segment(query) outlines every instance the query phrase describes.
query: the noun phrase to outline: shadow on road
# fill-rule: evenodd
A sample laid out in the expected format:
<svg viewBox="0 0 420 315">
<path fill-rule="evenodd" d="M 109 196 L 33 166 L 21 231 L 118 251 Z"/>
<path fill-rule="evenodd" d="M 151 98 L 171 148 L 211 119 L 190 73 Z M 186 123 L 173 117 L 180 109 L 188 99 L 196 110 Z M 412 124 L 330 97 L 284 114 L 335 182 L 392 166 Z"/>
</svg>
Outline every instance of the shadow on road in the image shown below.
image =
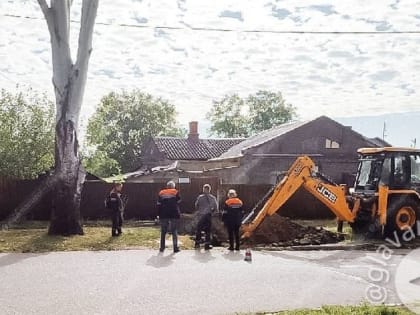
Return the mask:
<svg viewBox="0 0 420 315">
<path fill-rule="evenodd" d="M 46 255 L 50 253 L 46 252 L 44 253 L 35 253 L 37 254 L 31 253 L 16 253 L 6 254 L 2 256 L 0 256 L 0 267 L 3 267 L 9 265 L 15 264 L 25 259 L 37 257 L 42 255 Z"/>
<path fill-rule="evenodd" d="M 164 254 L 162 253 L 158 253 L 158 254 L 151 256 L 146 262 L 146 264 L 152 266 L 156 268 L 160 268 L 167 267 L 173 263 L 174 259 L 174 253 L 169 254 L 171 255 L 164 256 Z"/>
<path fill-rule="evenodd" d="M 216 259 L 214 258 L 216 257 L 212 256 L 211 251 L 207 250 L 203 252 L 199 250 L 195 250 L 194 253 L 193 259 L 197 260 L 197 261 L 202 263 L 206 263 L 210 261 Z"/>
<path fill-rule="evenodd" d="M 244 255 L 237 251 L 233 252 L 234 251 L 228 251 L 222 255 L 222 257 L 228 260 L 235 261 L 244 260 Z"/>
</svg>

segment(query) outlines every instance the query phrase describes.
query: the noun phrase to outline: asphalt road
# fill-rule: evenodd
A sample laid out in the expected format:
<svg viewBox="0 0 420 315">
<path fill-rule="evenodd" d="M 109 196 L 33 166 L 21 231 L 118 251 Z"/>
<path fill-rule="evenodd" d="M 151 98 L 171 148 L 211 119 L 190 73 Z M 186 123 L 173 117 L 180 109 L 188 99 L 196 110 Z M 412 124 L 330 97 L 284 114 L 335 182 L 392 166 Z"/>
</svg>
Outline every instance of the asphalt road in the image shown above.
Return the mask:
<svg viewBox="0 0 420 315">
<path fill-rule="evenodd" d="M 370 251 L 252 251 L 252 262 L 244 262 L 244 252 L 229 252 L 224 249 L 213 249 L 209 252 L 189 250 L 174 254 L 169 250 L 162 254 L 152 250 L 103 251 L 93 252 L 57 252 L 41 254 L 0 254 L 0 314 L 197 314 L 232 314 L 239 312 L 274 311 L 306 307 L 317 307 L 327 304 L 356 304 L 373 299 L 369 288 L 376 285 L 385 293 L 385 303 L 399 303 L 394 284 L 395 269 L 407 251 L 396 251 L 385 258 L 383 254 Z M 389 278 L 380 279 L 380 269 L 387 271 Z"/>
</svg>

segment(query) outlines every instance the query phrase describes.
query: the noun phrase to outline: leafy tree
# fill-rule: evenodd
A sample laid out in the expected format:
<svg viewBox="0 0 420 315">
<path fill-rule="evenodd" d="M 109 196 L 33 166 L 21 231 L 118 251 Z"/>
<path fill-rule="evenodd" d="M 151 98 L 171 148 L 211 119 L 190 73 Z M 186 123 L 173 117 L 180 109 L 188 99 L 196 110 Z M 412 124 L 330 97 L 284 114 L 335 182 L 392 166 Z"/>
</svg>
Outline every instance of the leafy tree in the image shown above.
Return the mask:
<svg viewBox="0 0 420 315">
<path fill-rule="evenodd" d="M 274 126 L 282 124 L 292 120 L 296 115 L 295 109 L 291 104 L 286 104 L 280 92 L 275 93 L 268 91 L 259 91 L 254 95 L 249 95 L 245 102 L 248 105 L 250 114 L 249 119 L 249 124 L 252 134 L 269 129 Z"/>
<path fill-rule="evenodd" d="M 227 95 L 220 101 L 213 101 L 213 106 L 206 116 L 212 123 L 210 130 L 211 133 L 223 137 L 247 137 L 280 124 L 290 121 L 296 117 L 296 110 L 292 105 L 286 104 L 280 92 L 275 93 L 268 91 L 258 91 L 255 95 L 250 95 L 244 99 L 240 98 L 237 94 Z"/>
<path fill-rule="evenodd" d="M 118 162 L 113 159 L 108 157 L 106 153 L 102 151 L 97 150 L 93 152 L 86 152 L 83 160 L 84 164 L 86 170 L 95 175 L 104 178 L 108 177 L 112 175 L 116 175 L 121 173 L 121 168 Z"/>
<path fill-rule="evenodd" d="M 23 179 L 35 178 L 40 174 L 50 169 L 54 164 L 54 105 L 45 95 L 41 95 L 30 89 L 24 92 L 13 94 L 2 89 L 0 94 L 0 175 Z"/>
<path fill-rule="evenodd" d="M 132 171 L 140 166 L 140 161 L 141 151 L 144 141 L 150 136 L 157 136 L 161 135 L 170 136 L 181 136 L 185 135 L 186 131 L 176 127 L 176 115 L 175 106 L 160 98 L 155 98 L 149 94 L 143 93 L 137 89 L 130 92 L 110 93 L 102 98 L 99 107 L 96 112 L 89 120 L 87 130 L 87 145 L 95 148 L 96 152 L 87 159 L 87 169 L 96 175 L 107 176 L 112 175 L 108 172 L 116 170 L 116 168 L 110 169 L 109 165 L 115 165 L 113 161 L 117 161 L 122 172 Z M 105 157 L 111 160 L 106 162 Z M 97 161 L 103 161 L 98 164 Z M 104 168 L 105 163 L 108 166 Z"/>
<path fill-rule="evenodd" d="M 212 125 L 209 131 L 213 134 L 224 137 L 247 137 L 249 133 L 249 129 L 247 123 L 247 119 L 244 113 L 246 105 L 244 100 L 240 98 L 236 93 L 232 95 L 226 95 L 221 101 L 213 101 L 213 106 L 210 111 L 205 117 L 211 121 Z"/>
</svg>

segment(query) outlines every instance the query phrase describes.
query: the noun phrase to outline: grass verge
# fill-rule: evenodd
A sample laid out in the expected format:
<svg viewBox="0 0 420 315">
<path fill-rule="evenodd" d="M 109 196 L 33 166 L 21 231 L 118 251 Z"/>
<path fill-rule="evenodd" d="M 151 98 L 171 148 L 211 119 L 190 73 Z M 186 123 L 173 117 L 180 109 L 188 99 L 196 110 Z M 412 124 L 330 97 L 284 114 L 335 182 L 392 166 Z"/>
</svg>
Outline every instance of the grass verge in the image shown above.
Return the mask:
<svg viewBox="0 0 420 315">
<path fill-rule="evenodd" d="M 48 222 L 26 222 L 18 227 L 5 231 L 0 231 L 0 252 L 38 252 L 61 251 L 96 250 L 140 249 L 145 248 L 157 249 L 159 247 L 160 231 L 158 226 L 138 226 L 139 224 L 135 222 L 129 222 L 123 228 L 123 234 L 118 237 L 112 237 L 110 225 L 103 222 L 102 226 L 100 222 L 87 222 L 83 227 L 85 235 L 81 236 L 51 236 L 47 234 Z M 193 242 L 189 236 L 180 235 L 179 238 L 180 247 L 184 249 L 193 248 Z M 168 245 L 172 244 L 170 236 L 166 239 Z"/>
<path fill-rule="evenodd" d="M 367 305 L 353 306 L 324 306 L 319 309 L 305 309 L 288 311 L 284 311 L 272 313 L 258 313 L 256 314 L 263 315 L 322 315 L 376 315 L 410 315 L 415 314 L 406 308 L 401 306 L 386 306 L 382 305 L 378 306 Z"/>
<path fill-rule="evenodd" d="M 158 225 L 155 225 L 153 221 L 148 222 L 140 221 L 124 221 L 122 237 L 111 237 L 110 221 L 88 221 L 84 222 L 83 227 L 85 235 L 81 236 L 51 236 L 47 234 L 48 222 L 44 221 L 26 221 L 7 231 L 0 231 L 0 252 L 37 252 L 60 251 L 91 250 L 104 250 L 137 249 L 146 248 L 157 249 L 159 246 L 160 230 Z M 296 222 L 302 225 L 320 226 L 332 231 L 336 231 L 336 225 L 335 220 L 297 220 Z M 180 235 L 179 240 L 181 249 L 192 249 L 194 244 L 189 235 Z M 345 225 L 344 230 L 347 239 L 351 238 L 351 230 L 349 226 Z M 170 236 L 167 238 L 167 245 L 171 244 Z"/>
</svg>

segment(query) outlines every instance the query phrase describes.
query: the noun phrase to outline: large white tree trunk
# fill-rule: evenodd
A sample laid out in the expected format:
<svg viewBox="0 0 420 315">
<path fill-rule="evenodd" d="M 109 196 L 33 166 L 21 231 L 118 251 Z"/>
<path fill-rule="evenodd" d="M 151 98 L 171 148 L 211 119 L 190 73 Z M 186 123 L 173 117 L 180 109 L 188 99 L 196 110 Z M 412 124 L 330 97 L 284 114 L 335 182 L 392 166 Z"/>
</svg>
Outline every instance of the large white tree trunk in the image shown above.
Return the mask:
<svg viewBox="0 0 420 315">
<path fill-rule="evenodd" d="M 39 4 L 46 19 L 51 39 L 53 72 L 53 82 L 56 99 L 56 119 L 55 172 L 48 178 L 25 200 L 17 207 L 1 227 L 6 229 L 18 221 L 27 213 L 50 191 L 54 190 L 54 199 L 49 230 L 49 234 L 59 234 L 63 235 L 84 234 L 80 222 L 80 204 L 81 192 L 85 176 L 85 173 L 81 165 L 78 153 L 78 141 L 77 137 L 78 123 L 86 80 L 89 60 L 92 48 L 92 36 L 99 0 L 83 0 L 81 22 L 79 37 L 79 43 L 76 61 L 73 65 L 69 43 L 70 25 L 70 8 L 73 0 L 50 0 L 50 7 L 45 0 L 38 0 Z"/>
<path fill-rule="evenodd" d="M 69 44 L 70 22 L 70 7 L 73 0 L 51 0 L 50 8 L 44 0 L 38 0 L 47 23 L 51 38 L 53 73 L 53 82 L 56 99 L 56 124 L 55 171 L 54 176 L 59 177 L 55 189 L 53 206 L 50 225 L 49 234 L 61 234 L 65 235 L 78 234 L 84 234 L 80 222 L 80 197 L 85 175 L 79 159 L 77 131 L 80 112 L 86 80 L 89 59 L 92 48 L 92 36 L 98 4 L 98 0 L 83 0 L 78 52 L 76 61 L 73 65 Z"/>
</svg>

